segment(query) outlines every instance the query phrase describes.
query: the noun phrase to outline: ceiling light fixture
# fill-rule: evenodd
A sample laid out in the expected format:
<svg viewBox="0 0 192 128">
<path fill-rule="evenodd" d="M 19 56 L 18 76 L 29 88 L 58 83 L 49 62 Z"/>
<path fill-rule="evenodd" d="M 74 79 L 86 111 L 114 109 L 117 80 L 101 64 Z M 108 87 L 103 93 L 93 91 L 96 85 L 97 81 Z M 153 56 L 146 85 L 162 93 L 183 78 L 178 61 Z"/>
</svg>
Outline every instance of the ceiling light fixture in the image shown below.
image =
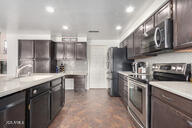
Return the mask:
<svg viewBox="0 0 192 128">
<path fill-rule="evenodd" d="M 55 9 L 54 8 L 50 6 L 46 6 L 46 8 L 45 8 L 47 12 L 52 13 L 56 12 L 55 11 Z"/>
<path fill-rule="evenodd" d="M 126 8 L 126 12 L 129 13 L 130 13 L 134 11 L 134 7 L 132 6 L 130 6 Z"/>
<path fill-rule="evenodd" d="M 117 27 L 116 25 L 116 30 L 121 30 L 122 28 L 122 26 L 118 25 Z"/>
<path fill-rule="evenodd" d="M 70 28 L 68 26 L 64 25 L 61 27 L 65 30 L 68 30 Z"/>
</svg>

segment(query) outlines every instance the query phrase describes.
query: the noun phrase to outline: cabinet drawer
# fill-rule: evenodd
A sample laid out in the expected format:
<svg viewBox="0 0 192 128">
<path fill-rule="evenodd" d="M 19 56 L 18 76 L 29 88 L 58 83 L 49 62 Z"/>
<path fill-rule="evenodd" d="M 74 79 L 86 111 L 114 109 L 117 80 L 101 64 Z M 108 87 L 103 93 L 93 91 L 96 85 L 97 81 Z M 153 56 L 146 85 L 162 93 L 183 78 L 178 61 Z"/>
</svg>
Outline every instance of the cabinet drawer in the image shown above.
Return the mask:
<svg viewBox="0 0 192 128">
<path fill-rule="evenodd" d="M 185 113 L 191 117 L 192 117 L 192 101 L 189 100 L 180 96 L 174 94 L 163 90 L 155 87 L 152 87 L 152 95 L 167 103 L 172 106 L 176 108 Z"/>
<path fill-rule="evenodd" d="M 56 79 L 52 81 L 51 82 L 51 86 L 53 87 L 57 85 L 61 84 L 61 78 L 57 78 L 59 79 Z"/>
<path fill-rule="evenodd" d="M 37 96 L 37 95 L 46 91 L 50 89 L 50 82 L 46 82 L 48 83 L 44 83 L 40 85 L 34 87 L 30 89 L 30 97 L 32 97 Z"/>
</svg>

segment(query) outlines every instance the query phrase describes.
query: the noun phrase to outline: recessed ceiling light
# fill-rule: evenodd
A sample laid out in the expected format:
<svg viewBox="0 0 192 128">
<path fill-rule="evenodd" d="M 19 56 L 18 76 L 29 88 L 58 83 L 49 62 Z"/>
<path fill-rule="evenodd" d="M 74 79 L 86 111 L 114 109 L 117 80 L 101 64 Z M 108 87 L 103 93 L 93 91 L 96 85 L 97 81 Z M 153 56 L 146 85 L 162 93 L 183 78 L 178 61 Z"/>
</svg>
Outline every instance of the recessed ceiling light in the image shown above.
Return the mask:
<svg viewBox="0 0 192 128">
<path fill-rule="evenodd" d="M 134 7 L 132 6 L 130 6 L 126 8 L 126 12 L 129 13 L 130 13 L 134 11 Z"/>
<path fill-rule="evenodd" d="M 50 13 L 54 13 L 55 11 L 55 9 L 54 8 L 50 6 L 46 6 L 46 11 Z"/>
<path fill-rule="evenodd" d="M 121 30 L 122 28 L 122 26 L 118 25 L 117 27 L 116 25 L 116 30 Z"/>
<path fill-rule="evenodd" d="M 68 30 L 70 28 L 68 26 L 64 25 L 61 27 L 65 30 Z"/>
</svg>

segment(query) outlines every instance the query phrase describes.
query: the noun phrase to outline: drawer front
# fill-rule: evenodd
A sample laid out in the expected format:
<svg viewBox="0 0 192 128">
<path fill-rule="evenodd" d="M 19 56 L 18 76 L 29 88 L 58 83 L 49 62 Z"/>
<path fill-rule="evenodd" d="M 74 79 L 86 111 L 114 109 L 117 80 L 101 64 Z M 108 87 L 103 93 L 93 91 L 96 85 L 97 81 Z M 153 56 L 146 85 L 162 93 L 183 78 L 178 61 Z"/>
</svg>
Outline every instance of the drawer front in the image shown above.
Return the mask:
<svg viewBox="0 0 192 128">
<path fill-rule="evenodd" d="M 176 108 L 185 113 L 191 117 L 192 117 L 192 101 L 189 100 L 180 96 L 174 94 L 163 90 L 155 87 L 152 87 L 152 95 L 167 103 L 172 106 Z"/>
<path fill-rule="evenodd" d="M 30 97 L 33 97 L 48 90 L 50 89 L 50 82 L 46 82 L 48 83 L 44 83 L 40 85 L 34 87 L 30 89 Z"/>
<path fill-rule="evenodd" d="M 124 80 L 127 81 L 128 79 L 128 77 L 124 75 L 120 74 L 119 73 L 119 78 Z"/>
<path fill-rule="evenodd" d="M 61 80 L 62 82 L 61 78 L 57 78 L 59 79 L 56 79 L 52 81 L 51 82 L 51 86 L 53 87 L 58 85 L 61 84 Z"/>
</svg>

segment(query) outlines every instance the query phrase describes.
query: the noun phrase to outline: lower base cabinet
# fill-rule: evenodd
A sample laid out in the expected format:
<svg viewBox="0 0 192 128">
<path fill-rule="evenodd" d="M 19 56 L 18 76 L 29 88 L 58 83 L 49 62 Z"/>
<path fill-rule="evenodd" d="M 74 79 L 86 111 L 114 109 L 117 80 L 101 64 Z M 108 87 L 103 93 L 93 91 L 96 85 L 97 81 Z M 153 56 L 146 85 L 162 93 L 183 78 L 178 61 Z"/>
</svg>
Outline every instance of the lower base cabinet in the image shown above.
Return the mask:
<svg viewBox="0 0 192 128">
<path fill-rule="evenodd" d="M 174 104 L 172 105 L 178 104 L 183 101 L 177 99 L 174 95 L 174 99 L 173 100 L 173 95 L 166 92 L 165 93 L 156 89 L 155 89 L 154 93 L 156 96 L 153 95 L 151 98 L 151 128 L 192 128 L 192 118 L 188 116 L 189 115 L 184 113 L 186 112 L 180 111 L 182 110 L 178 108 L 182 108 L 182 109 L 187 110 L 187 109 L 188 108 L 184 109 L 184 107 L 186 107 L 188 106 L 186 105 L 173 107 L 173 106 L 169 104 Z M 164 100 L 168 101 L 167 102 L 163 101 Z M 161 99 L 159 98 L 163 98 L 165 99 Z M 160 97 L 155 97 L 157 96 L 159 96 Z M 188 105 L 190 106 L 189 103 Z M 192 107 L 192 104 L 191 105 Z"/>
<path fill-rule="evenodd" d="M 43 93 L 30 100 L 30 128 L 47 128 L 49 124 L 50 120 L 50 93 L 49 91 L 47 92 Z"/>
<path fill-rule="evenodd" d="M 51 119 L 52 121 L 60 110 L 61 110 L 62 106 L 61 102 L 62 94 L 62 85 L 60 84 L 56 86 L 51 89 Z"/>
<path fill-rule="evenodd" d="M 126 107 L 128 106 L 128 87 L 127 76 L 126 76 L 119 74 L 119 84 L 118 82 L 119 86 L 119 94 L 121 98 L 121 99 Z"/>
</svg>

